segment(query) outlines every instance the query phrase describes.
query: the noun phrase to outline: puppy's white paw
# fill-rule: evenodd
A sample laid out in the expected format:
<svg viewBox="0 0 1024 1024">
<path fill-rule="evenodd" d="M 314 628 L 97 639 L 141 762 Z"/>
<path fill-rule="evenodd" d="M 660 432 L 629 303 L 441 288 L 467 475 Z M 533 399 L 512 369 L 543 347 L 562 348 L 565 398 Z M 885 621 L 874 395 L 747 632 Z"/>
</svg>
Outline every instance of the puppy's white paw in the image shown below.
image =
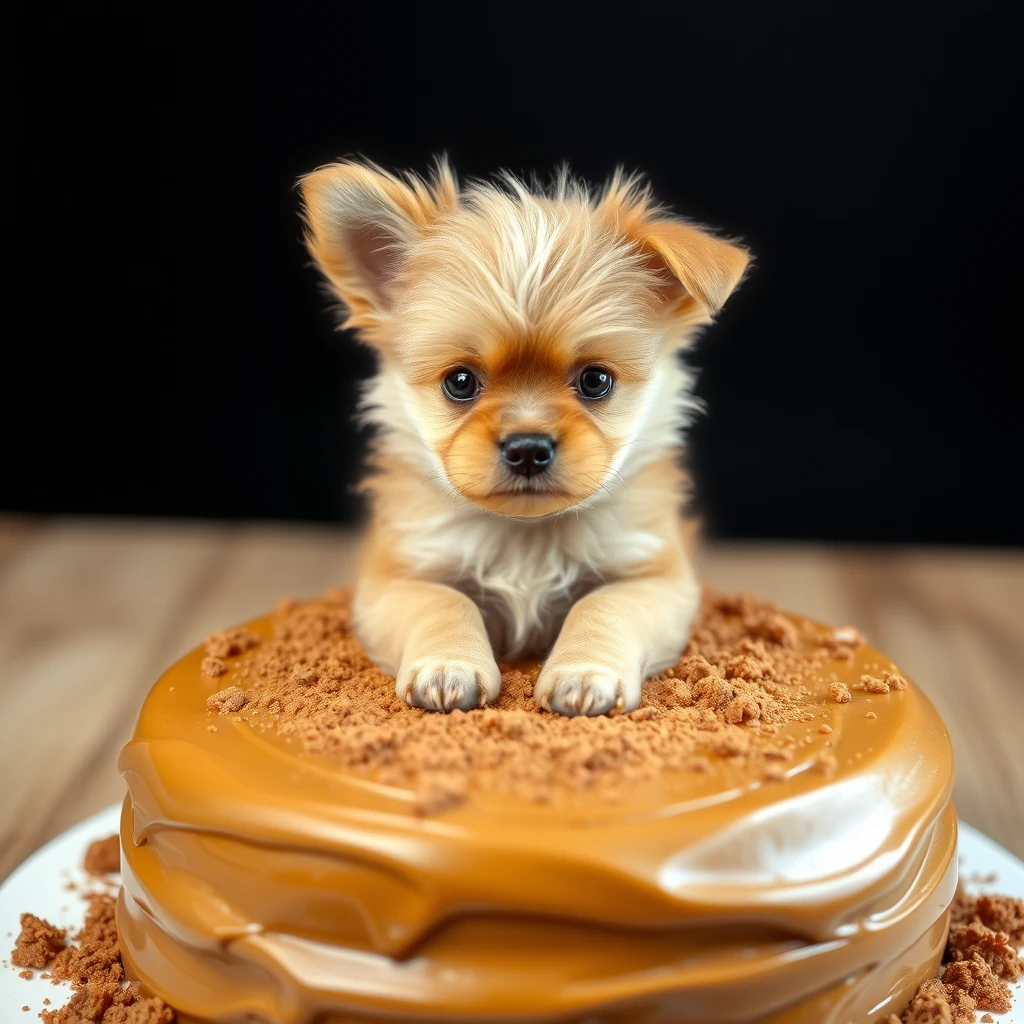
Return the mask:
<svg viewBox="0 0 1024 1024">
<path fill-rule="evenodd" d="M 630 683 L 613 671 L 600 665 L 585 663 L 548 665 L 543 668 L 534 691 L 534 701 L 546 709 L 567 716 L 614 714 L 634 710 L 640 702 L 640 682 Z"/>
<path fill-rule="evenodd" d="M 464 660 L 421 659 L 401 668 L 396 679 L 396 693 L 411 705 L 434 711 L 448 712 L 457 708 L 466 711 L 483 706 L 493 701 L 500 691 L 501 677 L 496 664 L 483 665 Z"/>
</svg>

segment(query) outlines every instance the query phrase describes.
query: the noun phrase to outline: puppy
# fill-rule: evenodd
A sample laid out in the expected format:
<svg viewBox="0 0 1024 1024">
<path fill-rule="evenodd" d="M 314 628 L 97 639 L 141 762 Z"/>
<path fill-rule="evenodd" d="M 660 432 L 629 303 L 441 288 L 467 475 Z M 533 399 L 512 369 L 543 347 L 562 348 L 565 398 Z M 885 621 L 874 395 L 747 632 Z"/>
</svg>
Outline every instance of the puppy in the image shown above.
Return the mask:
<svg viewBox="0 0 1024 1024">
<path fill-rule="evenodd" d="M 737 287 L 748 263 L 746 250 L 710 235 L 654 205 L 647 187 L 618 173 L 598 192 L 562 174 L 545 190 L 508 176 L 462 188 L 442 161 L 431 178 L 391 174 L 366 163 L 342 162 L 321 168 L 301 179 L 309 251 L 348 313 L 344 323 L 377 351 L 380 367 L 365 392 L 364 416 L 376 429 L 370 482 L 374 514 L 354 595 L 354 626 L 369 656 L 396 678 L 399 697 L 428 710 L 467 710 L 495 701 L 501 688 L 497 659 L 547 655 L 533 694 L 540 707 L 565 715 L 599 715 L 637 708 L 643 681 L 678 660 L 700 598 L 680 516 L 685 482 L 677 461 L 692 383 L 677 355 Z"/>
</svg>

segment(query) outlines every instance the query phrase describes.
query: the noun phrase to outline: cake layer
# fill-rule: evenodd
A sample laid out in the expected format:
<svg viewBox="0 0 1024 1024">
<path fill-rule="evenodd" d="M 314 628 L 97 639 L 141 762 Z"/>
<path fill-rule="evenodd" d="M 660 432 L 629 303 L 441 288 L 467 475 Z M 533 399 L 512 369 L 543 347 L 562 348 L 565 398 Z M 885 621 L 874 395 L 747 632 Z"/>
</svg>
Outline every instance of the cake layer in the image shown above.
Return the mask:
<svg viewBox="0 0 1024 1024">
<path fill-rule="evenodd" d="M 768 730 L 756 719 L 741 724 L 767 752 L 789 751 L 781 771 L 766 773 L 762 757 L 711 752 L 699 771 L 664 771 L 632 784 L 611 803 L 599 784 L 544 805 L 486 786 L 440 814 L 423 815 L 412 790 L 309 750 L 260 710 L 210 717 L 205 700 L 223 682 L 254 683 L 243 654 L 217 682 L 201 674 L 202 650 L 187 656 L 154 686 L 120 764 L 129 788 L 122 825 L 125 887 L 119 914 L 124 961 L 133 978 L 195 1020 L 225 1022 L 249 1017 L 286 1024 L 352 1021 L 542 1021 L 806 1024 L 869 1024 L 902 1005 L 939 959 L 956 875 L 956 820 L 951 804 L 952 764 L 948 734 L 928 701 L 913 684 L 887 693 L 867 692 L 860 680 L 894 670 L 886 659 L 863 644 L 833 660 L 820 654 L 822 627 L 794 619 L 807 671 L 784 684 L 800 696 L 798 715 Z M 635 743 L 640 732 L 630 718 L 577 727 L 582 744 L 594 729 L 615 729 Z M 282 626 L 282 613 L 248 626 L 266 644 Z"/>
</svg>

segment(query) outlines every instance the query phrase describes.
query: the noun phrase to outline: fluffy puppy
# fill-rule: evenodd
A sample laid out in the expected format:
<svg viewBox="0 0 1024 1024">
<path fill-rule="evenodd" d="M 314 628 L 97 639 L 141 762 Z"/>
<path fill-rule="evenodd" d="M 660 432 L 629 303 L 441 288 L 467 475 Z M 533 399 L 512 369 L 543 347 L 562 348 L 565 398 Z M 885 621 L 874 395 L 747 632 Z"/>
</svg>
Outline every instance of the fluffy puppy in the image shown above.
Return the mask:
<svg viewBox="0 0 1024 1024">
<path fill-rule="evenodd" d="M 619 173 L 599 192 L 562 175 L 545 190 L 506 176 L 460 189 L 444 162 L 429 180 L 353 161 L 321 167 L 301 180 L 309 250 L 348 314 L 342 326 L 356 329 L 379 356 L 379 369 L 366 390 L 363 415 L 377 428 L 370 482 L 374 514 L 354 595 L 354 625 L 370 657 L 396 677 L 399 697 L 428 710 L 470 709 L 496 700 L 501 684 L 496 658 L 547 656 L 533 695 L 540 706 L 565 715 L 596 715 L 636 708 L 643 680 L 677 661 L 700 597 L 680 518 L 685 480 L 676 463 L 692 384 L 677 354 L 721 306 L 746 270 L 747 252 L 655 207 L 647 188 Z"/>
</svg>

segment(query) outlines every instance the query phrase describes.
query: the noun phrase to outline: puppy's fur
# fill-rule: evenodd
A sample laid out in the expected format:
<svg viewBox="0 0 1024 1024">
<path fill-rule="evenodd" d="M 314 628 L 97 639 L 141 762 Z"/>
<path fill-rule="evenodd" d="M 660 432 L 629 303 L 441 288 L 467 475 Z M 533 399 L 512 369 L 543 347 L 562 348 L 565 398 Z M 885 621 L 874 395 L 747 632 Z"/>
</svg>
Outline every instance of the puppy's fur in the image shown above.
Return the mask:
<svg viewBox="0 0 1024 1024">
<path fill-rule="evenodd" d="M 676 461 L 692 384 L 676 354 L 716 312 L 742 277 L 749 258 L 742 248 L 705 233 L 654 205 L 646 187 L 619 174 L 596 194 L 563 174 L 547 189 L 532 188 L 510 176 L 460 189 L 444 162 L 430 179 L 394 175 L 364 163 L 344 162 L 321 167 L 301 180 L 310 252 L 347 311 L 345 323 L 378 351 L 379 369 L 365 393 L 364 415 L 377 428 L 370 490 L 375 511 L 354 598 L 355 627 L 370 656 L 396 676 L 399 696 L 429 710 L 469 709 L 495 700 L 501 684 L 496 658 L 547 656 L 534 693 L 539 705 L 568 716 L 635 709 L 643 680 L 676 661 L 686 641 L 699 598 L 680 516 L 684 481 Z M 550 469 L 525 479 L 502 462 L 500 446 L 511 434 L 547 434 L 557 447 Z M 579 373 L 590 366 L 611 374 L 614 382 L 607 397 L 591 401 L 579 392 Z M 470 370 L 482 386 L 471 401 L 453 401 L 442 387 L 454 370 Z"/>
</svg>

